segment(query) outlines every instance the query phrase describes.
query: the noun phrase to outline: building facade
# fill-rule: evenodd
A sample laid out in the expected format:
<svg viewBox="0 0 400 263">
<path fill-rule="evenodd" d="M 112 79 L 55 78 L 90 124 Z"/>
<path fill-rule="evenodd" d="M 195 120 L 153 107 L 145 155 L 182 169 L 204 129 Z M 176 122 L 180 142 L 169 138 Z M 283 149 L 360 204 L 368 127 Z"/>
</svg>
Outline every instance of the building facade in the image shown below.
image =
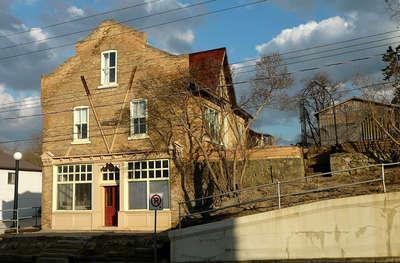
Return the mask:
<svg viewBox="0 0 400 263">
<path fill-rule="evenodd" d="M 43 135 L 43 183 L 42 226 L 44 230 L 152 230 L 154 222 L 154 212 L 150 211 L 148 199 L 151 193 L 163 193 L 163 210 L 158 213 L 158 230 L 169 229 L 178 223 L 178 201 L 184 200 L 180 186 L 181 180 L 172 157 L 184 153 L 189 140 L 187 134 L 206 134 L 202 139 L 209 143 L 217 143 L 229 148 L 249 116 L 237 107 L 225 48 L 189 54 L 173 55 L 155 48 L 147 44 L 146 33 L 137 31 L 113 20 L 106 20 L 85 39 L 76 44 L 76 55 L 68 59 L 51 73 L 42 77 L 41 89 L 42 111 L 44 116 Z M 231 114 L 223 114 L 222 108 L 228 108 Z M 186 123 L 191 123 L 188 127 L 181 123 L 184 115 Z M 198 130 L 193 130 L 192 125 L 199 123 Z M 227 123 L 234 119 L 234 126 Z"/>
<path fill-rule="evenodd" d="M 25 161 L 23 159 L 19 161 L 19 185 L 18 190 L 19 198 L 18 207 L 24 209 L 19 211 L 21 216 L 34 216 L 37 208 L 41 206 L 42 180 L 42 176 L 41 167 L 37 166 Z M 15 161 L 12 156 L 4 153 L 0 153 L 0 229 L 11 224 L 9 221 L 3 222 L 1 220 L 8 220 L 12 219 L 13 213 L 9 210 L 14 208 L 15 171 Z M 24 225 L 27 225 L 26 222 L 20 222 Z"/>
<path fill-rule="evenodd" d="M 391 125 L 399 127 L 400 119 L 399 108 L 394 105 L 386 104 L 359 98 L 352 98 L 340 103 L 334 107 L 332 106 L 324 109 L 316 113 L 320 132 L 321 141 L 321 145 L 334 145 L 336 142 L 336 136 L 339 144 L 347 142 L 355 142 L 381 140 L 388 138 L 386 131 L 391 133 Z"/>
</svg>

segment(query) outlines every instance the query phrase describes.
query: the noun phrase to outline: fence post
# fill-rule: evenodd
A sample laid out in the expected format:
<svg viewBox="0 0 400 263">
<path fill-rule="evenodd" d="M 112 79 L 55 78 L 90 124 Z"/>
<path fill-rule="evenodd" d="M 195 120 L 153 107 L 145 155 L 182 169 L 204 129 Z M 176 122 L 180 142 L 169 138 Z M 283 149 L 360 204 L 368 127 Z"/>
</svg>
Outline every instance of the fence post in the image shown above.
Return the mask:
<svg viewBox="0 0 400 263">
<path fill-rule="evenodd" d="M 385 194 L 386 192 L 385 177 L 384 168 L 384 164 L 382 164 L 381 167 L 382 174 L 382 178 L 383 190 Z"/>
<path fill-rule="evenodd" d="M 277 184 L 278 198 L 278 208 L 280 209 L 281 208 L 281 204 L 280 189 L 280 181 L 278 181 Z"/>
<path fill-rule="evenodd" d="M 20 233 L 19 232 L 19 216 L 18 209 L 16 209 L 16 234 Z"/>
<path fill-rule="evenodd" d="M 181 203 L 178 203 L 179 217 L 179 229 L 181 229 Z"/>
</svg>

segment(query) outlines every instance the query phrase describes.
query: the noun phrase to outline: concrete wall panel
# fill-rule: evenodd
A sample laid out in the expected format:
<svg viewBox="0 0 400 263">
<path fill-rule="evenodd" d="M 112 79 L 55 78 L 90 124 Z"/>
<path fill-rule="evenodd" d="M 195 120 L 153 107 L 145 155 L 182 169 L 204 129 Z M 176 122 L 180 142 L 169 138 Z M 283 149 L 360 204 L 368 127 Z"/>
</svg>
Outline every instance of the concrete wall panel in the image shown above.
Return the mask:
<svg viewBox="0 0 400 263">
<path fill-rule="evenodd" d="M 328 200 L 243 217 L 179 230 L 170 231 L 169 235 L 171 240 L 171 262 L 227 261 L 290 259 L 310 259 L 333 258 L 337 259 L 354 258 L 400 257 L 400 240 L 397 235 L 400 231 L 400 192 L 377 194 Z"/>
</svg>

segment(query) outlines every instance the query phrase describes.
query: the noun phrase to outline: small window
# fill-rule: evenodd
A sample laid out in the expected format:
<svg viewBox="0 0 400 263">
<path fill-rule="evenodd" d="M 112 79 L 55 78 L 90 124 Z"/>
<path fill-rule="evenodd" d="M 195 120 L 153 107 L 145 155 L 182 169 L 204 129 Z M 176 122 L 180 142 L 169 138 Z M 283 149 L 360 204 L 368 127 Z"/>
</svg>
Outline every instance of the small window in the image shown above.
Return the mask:
<svg viewBox="0 0 400 263">
<path fill-rule="evenodd" d="M 147 133 L 147 101 L 143 99 L 139 99 L 141 100 L 135 100 L 131 102 L 131 136 L 135 136 L 146 135 Z"/>
<path fill-rule="evenodd" d="M 207 134 L 210 138 L 211 139 L 215 141 L 219 141 L 220 135 L 220 112 L 208 107 L 205 110 L 205 117 L 204 115 L 205 120 L 205 124 L 207 132 Z"/>
<path fill-rule="evenodd" d="M 106 85 L 112 83 L 116 83 L 117 81 L 117 52 L 115 51 L 104 51 L 106 52 L 102 52 L 101 59 L 101 83 L 102 85 Z"/>
<path fill-rule="evenodd" d="M 8 184 L 12 185 L 15 184 L 15 173 L 9 172 L 8 175 Z"/>
<path fill-rule="evenodd" d="M 89 116 L 88 111 L 89 113 L 89 108 L 86 106 L 82 107 L 78 107 L 74 108 L 74 137 L 73 135 L 74 141 L 84 140 L 87 140 L 89 137 Z"/>
<path fill-rule="evenodd" d="M 119 179 L 120 170 L 118 166 L 114 165 L 111 163 L 107 163 L 106 166 L 101 169 L 102 175 L 102 180 L 105 181 L 118 181 Z"/>
</svg>

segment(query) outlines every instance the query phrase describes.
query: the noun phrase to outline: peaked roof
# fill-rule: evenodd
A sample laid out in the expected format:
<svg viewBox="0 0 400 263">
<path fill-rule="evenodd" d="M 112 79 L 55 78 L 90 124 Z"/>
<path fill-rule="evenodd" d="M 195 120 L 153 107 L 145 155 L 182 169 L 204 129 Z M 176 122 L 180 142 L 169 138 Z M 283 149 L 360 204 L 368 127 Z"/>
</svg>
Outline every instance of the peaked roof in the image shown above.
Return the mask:
<svg viewBox="0 0 400 263">
<path fill-rule="evenodd" d="M 369 103 L 381 106 L 390 107 L 396 107 L 398 108 L 400 106 L 393 104 L 389 104 L 375 101 L 361 98 L 357 97 L 352 97 L 335 105 L 335 108 L 344 104 L 350 101 L 357 101 L 367 103 Z M 324 112 L 329 110 L 329 109 L 333 108 L 333 106 L 329 106 L 319 111 L 314 113 L 314 115 L 317 115 Z"/>
<path fill-rule="evenodd" d="M 2 152 L 0 152 L 0 169 L 15 170 L 15 161 L 13 157 L 12 156 Z M 22 160 L 20 160 L 19 165 L 19 169 L 25 171 L 42 171 L 41 167 L 35 165 L 29 162 Z"/>
<path fill-rule="evenodd" d="M 251 118 L 250 114 L 249 114 L 238 106 L 236 99 L 235 92 L 233 86 L 231 72 L 229 66 L 226 49 L 225 47 L 221 48 L 203 51 L 189 54 L 189 69 L 191 74 L 201 87 L 214 94 L 218 94 L 217 90 L 220 83 L 220 77 L 221 69 L 223 69 L 225 73 L 226 82 L 228 90 L 228 93 L 231 105 L 235 108 L 235 112 L 245 118 Z"/>
<path fill-rule="evenodd" d="M 210 90 L 215 91 L 220 83 L 219 80 L 221 68 L 223 65 L 224 58 L 227 50 L 223 48 L 216 49 L 210 50 L 194 53 L 189 54 L 189 66 L 191 75 L 204 87 L 210 88 Z"/>
</svg>

